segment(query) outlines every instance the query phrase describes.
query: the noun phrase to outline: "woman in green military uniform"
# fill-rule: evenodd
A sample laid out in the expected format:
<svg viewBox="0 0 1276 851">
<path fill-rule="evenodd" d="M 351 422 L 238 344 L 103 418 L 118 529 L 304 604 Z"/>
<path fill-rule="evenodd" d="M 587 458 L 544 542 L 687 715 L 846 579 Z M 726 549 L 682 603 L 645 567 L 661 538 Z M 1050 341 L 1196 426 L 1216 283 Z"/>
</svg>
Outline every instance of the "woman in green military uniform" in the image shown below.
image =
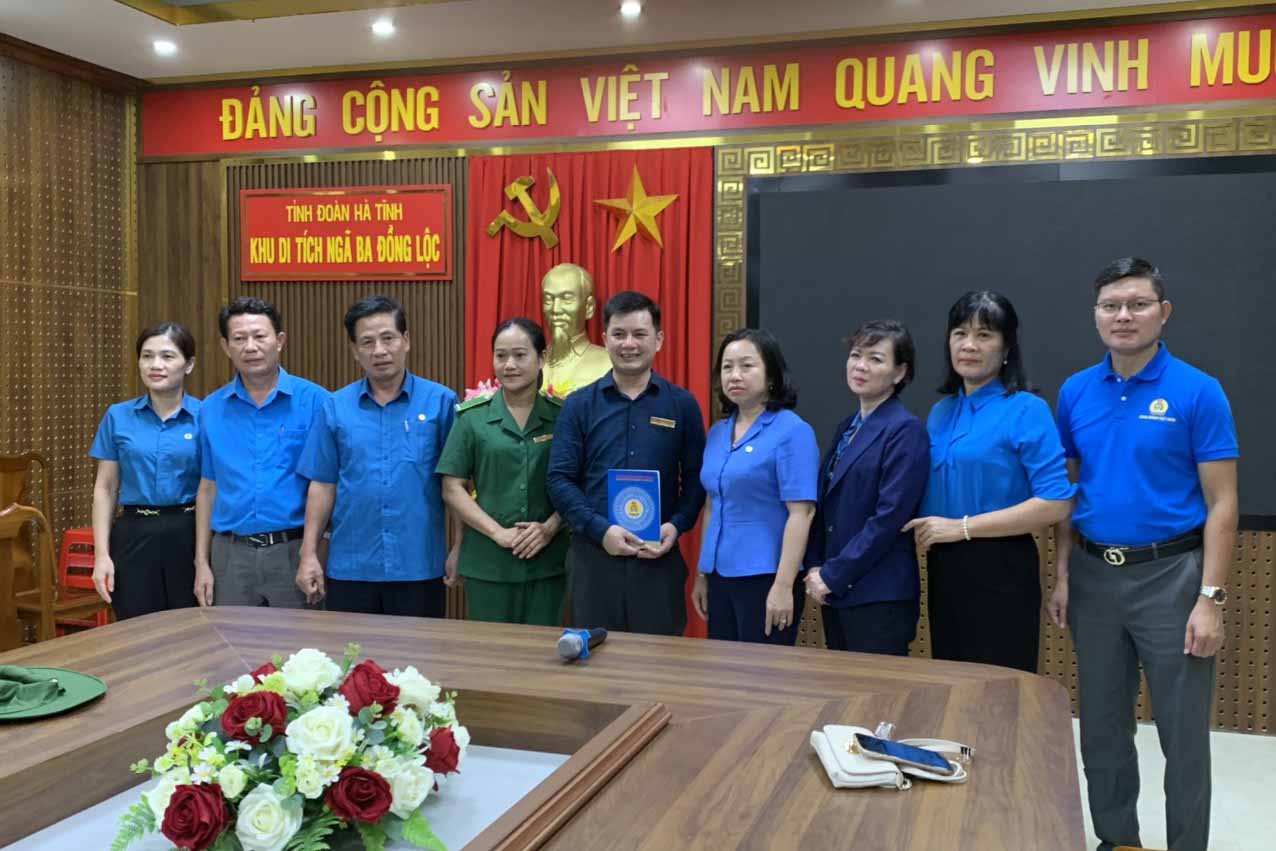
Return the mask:
<svg viewBox="0 0 1276 851">
<path fill-rule="evenodd" d="M 569 537 L 544 488 L 551 444 L 560 403 L 539 393 L 546 343 L 542 327 L 525 317 L 503 321 L 493 336 L 493 368 L 502 388 L 493 395 L 462 403 L 438 464 L 445 501 L 466 524 L 459 560 L 459 573 L 465 580 L 468 618 L 476 620 L 560 626 L 565 588 L 565 559 Z"/>
</svg>

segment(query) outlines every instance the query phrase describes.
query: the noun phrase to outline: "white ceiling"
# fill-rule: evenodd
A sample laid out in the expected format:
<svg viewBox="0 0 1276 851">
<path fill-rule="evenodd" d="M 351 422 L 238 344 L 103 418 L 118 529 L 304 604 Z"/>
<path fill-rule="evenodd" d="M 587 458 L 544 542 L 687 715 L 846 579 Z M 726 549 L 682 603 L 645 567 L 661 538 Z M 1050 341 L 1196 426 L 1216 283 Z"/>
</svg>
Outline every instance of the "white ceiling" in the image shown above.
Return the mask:
<svg viewBox="0 0 1276 851">
<path fill-rule="evenodd" d="M 1147 2 L 1104 2 L 1100 0 L 733 0 L 645 0 L 643 14 L 635 21 L 622 19 L 618 0 L 457 0 L 376 11 L 343 12 L 176 27 L 112 0 L 0 0 L 0 32 L 133 76 L 149 80 L 310 68 L 518 56 L 723 40 L 764 40 L 870 27 L 900 27 L 918 23 L 1140 7 Z M 369 31 L 373 19 L 390 16 L 398 31 L 392 38 L 379 39 Z M 177 43 L 177 55 L 160 58 L 151 47 L 158 38 Z"/>
</svg>

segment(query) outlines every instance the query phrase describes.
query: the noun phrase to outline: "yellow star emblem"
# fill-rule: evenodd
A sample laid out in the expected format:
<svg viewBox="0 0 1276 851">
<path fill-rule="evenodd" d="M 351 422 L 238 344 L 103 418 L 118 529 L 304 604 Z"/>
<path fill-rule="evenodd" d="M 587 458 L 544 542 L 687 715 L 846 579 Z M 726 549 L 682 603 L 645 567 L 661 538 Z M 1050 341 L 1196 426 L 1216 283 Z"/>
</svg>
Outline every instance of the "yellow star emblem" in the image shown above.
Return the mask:
<svg viewBox="0 0 1276 851">
<path fill-rule="evenodd" d="M 613 252 L 617 250 L 639 231 L 663 249 L 663 242 L 655 217 L 678 198 L 677 194 L 671 195 L 648 196 L 635 165 L 626 196 L 622 198 L 595 200 L 595 203 L 606 207 L 612 215 L 624 220 L 617 234 Z"/>
</svg>

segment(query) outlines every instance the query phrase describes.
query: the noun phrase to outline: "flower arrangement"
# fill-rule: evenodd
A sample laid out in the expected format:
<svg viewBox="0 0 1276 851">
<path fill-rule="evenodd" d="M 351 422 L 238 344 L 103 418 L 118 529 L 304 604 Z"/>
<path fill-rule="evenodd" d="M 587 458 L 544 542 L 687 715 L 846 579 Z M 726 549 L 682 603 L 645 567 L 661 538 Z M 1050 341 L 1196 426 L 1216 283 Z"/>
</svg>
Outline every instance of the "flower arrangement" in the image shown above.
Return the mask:
<svg viewBox="0 0 1276 851">
<path fill-rule="evenodd" d="M 469 742 L 468 730 L 457 722 L 454 693 L 445 694 L 412 666 L 387 672 L 370 659 L 355 664 L 361 649 L 351 643 L 340 664 L 316 649 L 301 649 L 285 661 L 279 657 L 230 683 L 210 690 L 205 680 L 196 683 L 203 699 L 166 728 L 167 750 L 152 763 L 142 760 L 131 767 L 160 781 L 124 814 L 110 851 L 119 851 L 156 828 L 179 849 L 195 851 L 324 851 L 345 832 L 356 833 L 367 851 L 382 851 L 389 840 L 404 841 L 419 848 L 446 851 L 418 808 L 444 776 L 458 771 Z"/>
<path fill-rule="evenodd" d="M 500 388 L 500 383 L 498 379 L 491 379 L 481 380 L 475 388 L 466 388 L 461 402 L 464 403 L 476 398 L 481 398 L 494 395 Z"/>
</svg>

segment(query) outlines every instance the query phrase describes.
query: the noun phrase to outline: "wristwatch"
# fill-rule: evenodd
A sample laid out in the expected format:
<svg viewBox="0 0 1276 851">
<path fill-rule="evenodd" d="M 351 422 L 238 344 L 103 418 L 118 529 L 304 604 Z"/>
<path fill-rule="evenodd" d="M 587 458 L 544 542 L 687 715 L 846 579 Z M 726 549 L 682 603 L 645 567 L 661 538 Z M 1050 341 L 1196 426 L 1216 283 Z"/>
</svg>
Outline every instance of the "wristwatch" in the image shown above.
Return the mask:
<svg viewBox="0 0 1276 851">
<path fill-rule="evenodd" d="M 1227 599 L 1227 593 L 1224 587 L 1220 586 L 1216 586 L 1202 585 L 1199 592 L 1200 596 L 1206 597 L 1211 600 L 1217 605 L 1223 605 Z"/>
</svg>

